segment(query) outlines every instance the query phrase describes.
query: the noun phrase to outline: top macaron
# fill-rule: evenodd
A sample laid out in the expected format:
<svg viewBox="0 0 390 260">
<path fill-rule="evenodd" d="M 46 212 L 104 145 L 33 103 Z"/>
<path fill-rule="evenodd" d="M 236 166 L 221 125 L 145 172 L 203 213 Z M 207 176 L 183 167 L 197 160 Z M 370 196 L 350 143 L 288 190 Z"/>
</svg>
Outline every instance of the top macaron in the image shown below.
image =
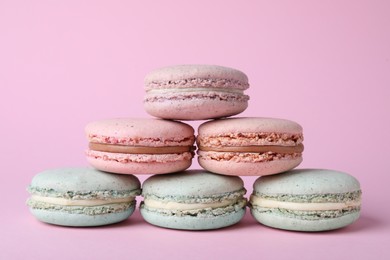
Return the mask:
<svg viewBox="0 0 390 260">
<path fill-rule="evenodd" d="M 144 105 L 146 112 L 153 116 L 166 119 L 189 120 L 204 120 L 230 116 L 238 114 L 242 112 L 247 108 L 249 97 L 243 93 L 249 86 L 247 76 L 242 72 L 235 69 L 220 66 L 208 65 L 180 65 L 157 69 L 149 73 L 145 78 L 145 85 L 146 95 L 144 101 Z"/>
</svg>

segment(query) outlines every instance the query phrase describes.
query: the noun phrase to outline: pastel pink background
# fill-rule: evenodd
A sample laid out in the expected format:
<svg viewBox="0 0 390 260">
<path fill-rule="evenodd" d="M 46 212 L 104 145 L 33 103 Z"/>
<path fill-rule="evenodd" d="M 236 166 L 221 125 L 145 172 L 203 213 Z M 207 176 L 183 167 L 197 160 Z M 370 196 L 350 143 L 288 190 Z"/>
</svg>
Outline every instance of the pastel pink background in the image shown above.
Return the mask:
<svg viewBox="0 0 390 260">
<path fill-rule="evenodd" d="M 390 237 L 389 161 L 390 105 L 390 1 L 347 1 L 178 1 L 69 1 L 30 1 L 0 0 L 0 82 L 1 92 L 0 113 L 1 159 L 0 190 L 2 197 L 0 259 L 70 259 L 166 258 L 177 259 L 252 259 L 256 258 L 323 259 L 389 259 L 388 244 Z M 249 107 L 242 115 L 288 118 L 298 122 L 304 127 L 305 141 L 304 161 L 300 167 L 330 168 L 348 172 L 360 180 L 363 191 L 362 216 L 358 222 L 342 230 L 315 234 L 290 232 L 268 228 L 256 223 L 248 213 L 239 225 L 217 231 L 189 232 L 164 229 L 145 224 L 137 211 L 129 220 L 117 225 L 98 228 L 67 228 L 43 224 L 33 218 L 25 204 L 28 195 L 25 190 L 34 175 L 48 168 L 85 165 L 84 151 L 87 145 L 83 130 L 86 122 L 111 117 L 148 117 L 143 110 L 143 77 L 151 70 L 158 67 L 184 63 L 217 64 L 241 69 L 249 76 L 251 86 L 247 93 L 251 96 Z M 249 195 L 254 178 L 246 176 L 245 181 Z M 191 122 L 195 128 L 201 122 Z M 199 167 L 195 162 L 192 168 Z"/>
</svg>

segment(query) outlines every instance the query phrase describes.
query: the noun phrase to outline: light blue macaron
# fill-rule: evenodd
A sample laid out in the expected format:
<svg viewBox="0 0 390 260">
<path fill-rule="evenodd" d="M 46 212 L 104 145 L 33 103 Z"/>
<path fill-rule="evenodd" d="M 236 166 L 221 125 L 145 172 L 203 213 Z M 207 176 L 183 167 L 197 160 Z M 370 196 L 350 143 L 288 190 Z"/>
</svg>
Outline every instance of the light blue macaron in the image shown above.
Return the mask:
<svg viewBox="0 0 390 260">
<path fill-rule="evenodd" d="M 136 203 L 135 197 L 140 194 L 140 182 L 134 175 L 120 175 L 103 172 L 90 168 L 61 168 L 42 172 L 33 178 L 28 190 L 31 195 L 27 202 L 32 214 L 40 221 L 52 224 L 67 226 L 95 226 L 106 225 L 119 222 L 125 220 L 133 213 Z"/>
<path fill-rule="evenodd" d="M 236 176 L 225 176 L 213 174 L 203 170 L 192 170 L 166 175 L 156 175 L 149 178 L 143 183 L 142 195 L 145 200 L 141 203 L 140 210 L 141 214 L 148 223 L 165 228 L 188 230 L 200 230 L 217 229 L 233 225 L 240 221 L 245 214 L 246 200 L 243 196 L 246 192 L 242 179 Z"/>
<path fill-rule="evenodd" d="M 250 203 L 251 213 L 257 221 L 265 225 L 275 228 L 298 231 L 323 231 L 336 229 L 344 227 L 354 222 L 359 218 L 361 203 L 361 192 L 360 185 L 357 179 L 352 176 L 345 173 L 332 170 L 316 169 L 298 169 L 276 175 L 261 177 L 256 180 L 253 186 L 253 192 L 250 199 Z"/>
</svg>

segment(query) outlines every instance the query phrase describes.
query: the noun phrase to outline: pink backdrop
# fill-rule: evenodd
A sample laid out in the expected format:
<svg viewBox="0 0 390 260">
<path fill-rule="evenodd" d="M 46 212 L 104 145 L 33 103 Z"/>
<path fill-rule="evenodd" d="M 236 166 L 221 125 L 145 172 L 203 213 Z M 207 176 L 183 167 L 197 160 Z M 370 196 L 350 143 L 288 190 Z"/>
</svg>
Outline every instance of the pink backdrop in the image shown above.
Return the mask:
<svg viewBox="0 0 390 260">
<path fill-rule="evenodd" d="M 390 255 L 384 242 L 390 238 L 390 200 L 387 194 L 389 177 L 389 143 L 390 123 L 388 114 L 390 107 L 390 1 L 207 1 L 149 1 L 34 1 L 0 0 L 0 83 L 1 91 L 0 114 L 1 157 L 2 167 L 0 178 L 2 201 L 0 259 L 44 259 L 54 255 L 58 259 L 86 257 L 93 259 L 127 257 L 188 258 L 247 259 L 272 256 L 294 259 L 389 259 Z M 348 172 L 359 179 L 364 193 L 362 215 L 358 222 L 344 229 L 332 232 L 310 234 L 275 230 L 257 224 L 248 213 L 240 224 L 223 230 L 202 232 L 187 232 L 163 229 L 145 224 L 137 211 L 129 220 L 117 225 L 98 228 L 64 228 L 40 223 L 31 216 L 25 204 L 28 195 L 25 190 L 34 175 L 47 168 L 86 165 L 84 151 L 87 145 L 83 130 L 86 122 L 111 117 L 148 117 L 143 110 L 143 78 L 152 68 L 183 63 L 217 64 L 237 68 L 248 74 L 251 86 L 248 93 L 251 97 L 249 108 L 241 115 L 288 118 L 299 122 L 304 127 L 305 145 L 304 161 L 300 167 L 330 168 Z M 249 194 L 254 179 L 246 176 L 245 181 Z M 191 122 L 196 127 L 201 122 Z"/>
</svg>

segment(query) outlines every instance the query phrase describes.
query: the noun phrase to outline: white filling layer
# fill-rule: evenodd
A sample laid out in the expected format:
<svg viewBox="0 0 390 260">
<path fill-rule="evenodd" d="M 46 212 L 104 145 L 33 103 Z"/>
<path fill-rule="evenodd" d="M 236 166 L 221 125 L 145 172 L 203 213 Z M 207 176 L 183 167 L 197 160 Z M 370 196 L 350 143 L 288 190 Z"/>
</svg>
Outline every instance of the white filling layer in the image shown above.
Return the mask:
<svg viewBox="0 0 390 260">
<path fill-rule="evenodd" d="M 147 90 L 147 93 L 150 94 L 159 94 L 176 93 L 180 93 L 199 92 L 219 92 L 226 93 L 239 94 L 243 95 L 243 91 L 238 89 L 234 89 L 214 88 L 167 88 L 165 89 L 155 89 Z"/>
<path fill-rule="evenodd" d="M 133 201 L 134 201 L 135 197 L 117 198 L 116 199 L 112 198 L 104 200 L 103 199 L 81 200 L 73 200 L 61 198 L 51 197 L 47 197 L 36 195 L 32 195 L 31 198 L 33 200 L 39 202 L 64 206 L 97 206 L 110 204 L 123 203 L 129 203 Z"/>
<path fill-rule="evenodd" d="M 306 203 L 288 202 L 272 200 L 261 198 L 251 194 L 250 201 L 251 205 L 267 208 L 281 208 L 290 210 L 307 211 L 318 211 L 335 210 L 339 210 L 351 207 L 357 207 L 361 205 L 361 200 L 355 201 L 351 201 L 339 203 L 329 203 L 331 202 L 323 203 Z"/>
<path fill-rule="evenodd" d="M 181 203 L 170 201 L 161 201 L 148 198 L 144 198 L 144 205 L 150 208 L 162 209 L 173 210 L 193 210 L 209 208 L 216 208 L 225 207 L 230 205 L 234 205 L 239 200 L 225 200 L 220 202 L 210 203 Z"/>
</svg>

